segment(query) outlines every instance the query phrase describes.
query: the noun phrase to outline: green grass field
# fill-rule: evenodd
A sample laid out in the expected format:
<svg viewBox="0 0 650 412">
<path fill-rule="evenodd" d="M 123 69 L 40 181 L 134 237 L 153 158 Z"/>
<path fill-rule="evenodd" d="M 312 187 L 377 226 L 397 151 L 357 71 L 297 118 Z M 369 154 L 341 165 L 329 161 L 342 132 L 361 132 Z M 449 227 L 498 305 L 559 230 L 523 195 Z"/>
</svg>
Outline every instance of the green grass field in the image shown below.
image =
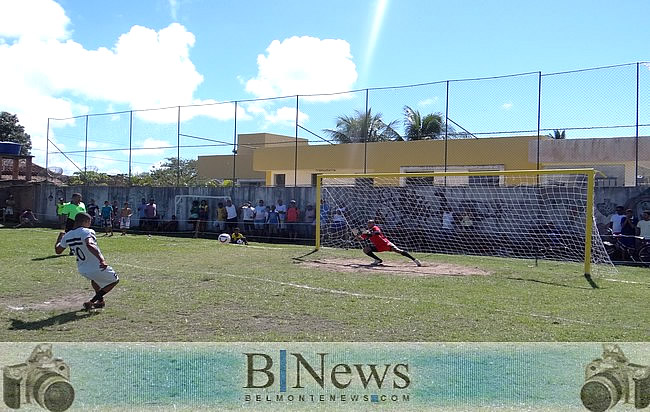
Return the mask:
<svg viewBox="0 0 650 412">
<path fill-rule="evenodd" d="M 216 240 L 137 236 L 99 238 L 99 245 L 109 264 L 117 270 L 122 281 L 106 298 L 107 308 L 89 313 L 78 310 L 82 302 L 93 296 L 89 283 L 78 274 L 73 256 L 54 256 L 53 245 L 57 231 L 45 229 L 0 229 L 0 341 L 646 341 L 650 335 L 650 269 L 620 267 L 617 275 L 595 277 L 601 288 L 592 290 L 582 276 L 580 265 L 544 261 L 536 267 L 532 261 L 462 256 L 421 255 L 425 268 L 454 265 L 471 270 L 480 269 L 490 274 L 455 276 L 445 275 L 425 276 L 407 260 L 397 255 L 387 256 L 387 266 L 380 270 L 343 264 L 345 259 L 370 261 L 358 250 L 319 252 L 304 259 L 335 264 L 300 263 L 291 259 L 311 251 L 308 246 L 288 246 L 253 243 L 250 247 L 219 244 Z"/>
</svg>

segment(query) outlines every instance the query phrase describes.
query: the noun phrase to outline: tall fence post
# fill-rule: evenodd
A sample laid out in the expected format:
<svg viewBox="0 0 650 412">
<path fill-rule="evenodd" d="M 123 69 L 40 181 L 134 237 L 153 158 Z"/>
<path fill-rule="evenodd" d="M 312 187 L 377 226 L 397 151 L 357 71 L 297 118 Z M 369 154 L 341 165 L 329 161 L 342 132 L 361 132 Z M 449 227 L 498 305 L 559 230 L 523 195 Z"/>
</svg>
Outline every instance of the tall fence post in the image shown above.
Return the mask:
<svg viewBox="0 0 650 412">
<path fill-rule="evenodd" d="M 133 112 L 131 109 L 130 113 L 129 134 L 129 151 L 128 172 L 128 185 L 131 186 L 132 184 L 132 142 L 133 120 Z"/>
<path fill-rule="evenodd" d="M 448 146 L 447 148 L 448 140 L 448 130 L 449 108 L 449 81 L 446 81 L 446 97 L 445 120 L 445 131 L 444 154 L 444 171 L 447 172 L 448 154 Z M 446 181 L 446 175 L 445 177 L 445 183 Z"/>
<path fill-rule="evenodd" d="M 298 118 L 299 110 L 299 95 L 296 95 L 296 106 L 295 129 L 295 142 L 294 165 L 294 192 L 297 185 L 298 153 L 298 128 L 299 116 Z"/>
<path fill-rule="evenodd" d="M 234 108 L 235 108 L 234 117 L 234 126 L 233 143 L 233 147 L 232 151 L 233 155 L 233 173 L 231 189 L 231 197 L 234 192 L 234 190 L 236 179 L 236 166 L 237 144 L 237 113 L 238 103 L 239 102 L 235 101 Z"/>
<path fill-rule="evenodd" d="M 179 187 L 180 185 L 180 170 L 181 172 L 180 163 L 180 140 L 181 132 L 180 134 L 181 116 L 181 106 L 178 106 L 177 123 L 177 179 L 176 186 Z"/>
<path fill-rule="evenodd" d="M 365 113 L 363 125 L 364 129 L 363 133 L 364 139 L 364 161 L 363 174 L 367 173 L 367 148 L 368 134 L 370 125 L 369 112 L 369 89 L 366 89 L 365 104 Z"/>
<path fill-rule="evenodd" d="M 639 64 L 637 61 L 636 68 L 636 129 L 634 143 L 634 187 L 637 187 L 639 183 L 639 85 Z"/>
<path fill-rule="evenodd" d="M 84 184 L 88 184 L 87 166 L 87 162 L 88 140 L 88 129 L 89 117 L 87 114 L 85 117 L 85 137 L 84 158 Z"/>
<path fill-rule="evenodd" d="M 47 121 L 46 142 L 46 151 L 45 168 L 46 182 L 49 182 L 49 142 L 50 122 L 51 118 L 48 118 Z M 0 170 L 3 166 L 2 163 L 1 165 L 0 163 Z"/>
<path fill-rule="evenodd" d="M 537 119 L 537 142 L 536 165 L 536 169 L 540 171 L 540 151 L 541 129 L 541 97 L 542 79 L 542 75 L 541 70 L 538 74 L 538 96 Z M 538 178 L 539 180 L 539 175 Z"/>
</svg>

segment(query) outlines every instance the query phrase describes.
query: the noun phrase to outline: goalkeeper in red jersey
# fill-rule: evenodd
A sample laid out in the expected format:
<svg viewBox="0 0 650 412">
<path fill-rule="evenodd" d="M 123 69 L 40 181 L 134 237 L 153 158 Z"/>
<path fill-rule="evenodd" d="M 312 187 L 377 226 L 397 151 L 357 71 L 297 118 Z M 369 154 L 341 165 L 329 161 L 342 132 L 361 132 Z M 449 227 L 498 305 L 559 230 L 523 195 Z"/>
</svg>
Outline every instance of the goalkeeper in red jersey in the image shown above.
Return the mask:
<svg viewBox="0 0 650 412">
<path fill-rule="evenodd" d="M 363 250 L 365 254 L 375 259 L 371 265 L 380 265 L 383 261 L 374 252 L 385 252 L 390 251 L 398 253 L 412 260 L 417 266 L 421 266 L 421 262 L 407 252 L 402 250 L 395 245 L 382 233 L 380 228 L 376 225 L 374 220 L 368 220 L 367 226 L 367 230 L 363 231 L 358 237 L 363 240 L 370 239 L 370 244 L 364 246 Z"/>
</svg>

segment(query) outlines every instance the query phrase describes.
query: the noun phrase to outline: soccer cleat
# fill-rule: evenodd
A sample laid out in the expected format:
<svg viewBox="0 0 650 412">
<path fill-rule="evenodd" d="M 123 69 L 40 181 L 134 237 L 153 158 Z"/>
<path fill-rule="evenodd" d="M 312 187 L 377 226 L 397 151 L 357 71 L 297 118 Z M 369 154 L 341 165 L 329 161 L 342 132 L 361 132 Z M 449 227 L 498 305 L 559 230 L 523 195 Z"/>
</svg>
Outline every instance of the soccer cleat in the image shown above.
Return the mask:
<svg viewBox="0 0 650 412">
<path fill-rule="evenodd" d="M 423 266 L 422 265 L 420 261 L 418 259 L 414 259 L 414 263 L 419 267 Z"/>
<path fill-rule="evenodd" d="M 93 302 L 89 301 L 83 303 L 83 309 L 88 311 L 93 308 Z"/>
<path fill-rule="evenodd" d="M 369 265 L 373 266 L 377 266 L 383 263 L 383 261 L 378 259 L 376 259 Z"/>
<path fill-rule="evenodd" d="M 105 306 L 105 301 L 103 300 L 99 301 L 98 301 L 92 304 L 93 308 L 99 309 L 100 308 L 104 308 Z"/>
</svg>

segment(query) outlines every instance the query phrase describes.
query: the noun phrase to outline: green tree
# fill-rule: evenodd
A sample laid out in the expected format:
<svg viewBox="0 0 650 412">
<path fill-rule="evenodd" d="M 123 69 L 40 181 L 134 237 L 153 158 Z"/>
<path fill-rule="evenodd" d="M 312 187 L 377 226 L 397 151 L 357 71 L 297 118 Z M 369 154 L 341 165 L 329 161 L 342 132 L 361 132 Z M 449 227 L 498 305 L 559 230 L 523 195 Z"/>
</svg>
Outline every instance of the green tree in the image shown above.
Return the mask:
<svg viewBox="0 0 650 412">
<path fill-rule="evenodd" d="M 340 143 L 355 143 L 364 142 L 364 138 L 369 142 L 374 142 L 394 140 L 404 140 L 395 129 L 398 122 L 396 120 L 388 123 L 384 122 L 381 112 L 373 115 L 370 108 L 367 113 L 356 110 L 353 116 L 342 115 L 336 118 L 336 129 L 324 129 L 323 131 L 327 134 L 334 140 Z"/>
<path fill-rule="evenodd" d="M 0 141 L 18 143 L 22 145 L 20 155 L 29 155 L 32 147 L 31 142 L 31 138 L 29 134 L 25 133 L 24 127 L 20 124 L 17 116 L 7 112 L 3 111 L 0 114 Z"/>
<path fill-rule="evenodd" d="M 561 131 L 557 129 L 555 129 L 552 134 L 551 132 L 548 136 L 554 139 L 565 139 L 566 137 L 565 131 L 563 130 Z"/>
<path fill-rule="evenodd" d="M 414 110 L 408 106 L 404 106 L 404 118 L 405 140 L 413 140 L 436 139 L 444 137 L 443 135 L 444 127 L 442 115 L 438 113 L 434 114 L 429 114 L 422 116 L 418 110 Z"/>
</svg>

